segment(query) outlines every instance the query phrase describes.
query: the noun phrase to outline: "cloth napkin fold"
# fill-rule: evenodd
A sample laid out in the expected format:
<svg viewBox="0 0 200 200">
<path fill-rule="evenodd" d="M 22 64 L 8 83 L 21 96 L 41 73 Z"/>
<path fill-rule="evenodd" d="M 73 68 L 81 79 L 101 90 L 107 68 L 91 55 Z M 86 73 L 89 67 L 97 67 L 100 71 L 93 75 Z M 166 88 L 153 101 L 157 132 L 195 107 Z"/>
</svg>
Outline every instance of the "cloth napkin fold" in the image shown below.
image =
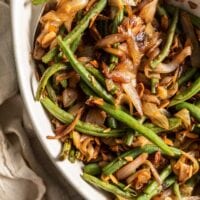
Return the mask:
<svg viewBox="0 0 200 200">
<path fill-rule="evenodd" d="M 82 199 L 67 182 L 66 182 L 55 168 L 42 148 L 33 130 L 25 110 L 20 96 L 18 93 L 17 80 L 13 55 L 12 48 L 10 16 L 8 1 L 0 0 L 0 200 L 58 200 L 65 200 L 72 199 L 77 200 Z"/>
</svg>

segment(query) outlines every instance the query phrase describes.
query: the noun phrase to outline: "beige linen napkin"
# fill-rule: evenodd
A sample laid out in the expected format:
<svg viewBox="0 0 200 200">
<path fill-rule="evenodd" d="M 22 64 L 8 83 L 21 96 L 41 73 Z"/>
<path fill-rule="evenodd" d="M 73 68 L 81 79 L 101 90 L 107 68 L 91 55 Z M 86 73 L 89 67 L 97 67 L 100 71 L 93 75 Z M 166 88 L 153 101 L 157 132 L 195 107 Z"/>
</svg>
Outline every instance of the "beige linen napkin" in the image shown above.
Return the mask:
<svg viewBox="0 0 200 200">
<path fill-rule="evenodd" d="M 20 95 L 18 93 L 16 73 L 15 68 L 12 49 L 9 6 L 5 3 L 6 1 L 0 0 L 0 200 L 40 200 L 44 199 L 51 200 L 66 200 L 71 199 L 78 200 L 82 198 L 69 186 L 52 164 L 45 153 L 42 149 L 32 128 L 25 110 L 23 113 L 23 104 Z"/>
</svg>

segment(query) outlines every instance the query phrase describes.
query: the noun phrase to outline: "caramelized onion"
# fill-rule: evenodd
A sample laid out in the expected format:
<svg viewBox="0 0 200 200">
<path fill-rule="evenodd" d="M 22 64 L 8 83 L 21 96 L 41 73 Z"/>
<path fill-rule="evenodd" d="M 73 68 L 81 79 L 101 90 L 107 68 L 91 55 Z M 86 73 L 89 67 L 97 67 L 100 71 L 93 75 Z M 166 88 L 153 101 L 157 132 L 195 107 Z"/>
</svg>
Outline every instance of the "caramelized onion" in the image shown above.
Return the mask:
<svg viewBox="0 0 200 200">
<path fill-rule="evenodd" d="M 131 175 L 131 174 L 135 172 L 135 170 L 139 167 L 147 160 L 148 156 L 148 154 L 147 153 L 143 153 L 134 160 L 130 162 L 116 172 L 116 177 L 120 180 L 122 180 L 126 178 Z"/>
<path fill-rule="evenodd" d="M 126 37 L 124 35 L 116 33 L 116 34 L 109 35 L 104 38 L 100 40 L 96 43 L 96 47 L 99 48 L 108 47 L 116 43 L 125 41 L 126 39 Z"/>
<path fill-rule="evenodd" d="M 131 83 L 126 84 L 122 84 L 122 86 L 124 90 L 127 95 L 131 100 L 133 104 L 140 116 L 143 116 L 142 104 L 139 96 L 136 89 L 135 90 L 134 84 L 131 80 Z"/>
<path fill-rule="evenodd" d="M 192 47 L 188 46 L 186 47 L 177 55 L 175 57 L 171 62 L 167 64 L 163 63 L 159 64 L 154 71 L 158 73 L 170 73 L 176 70 L 179 65 L 184 61 L 186 57 L 190 56 L 192 51 L 191 52 L 191 48 Z"/>
<path fill-rule="evenodd" d="M 161 110 L 156 106 L 156 104 L 145 102 L 143 102 L 143 111 L 146 116 L 150 118 L 152 122 L 158 126 L 163 128 L 165 129 L 169 129 L 169 123 L 168 119 L 165 114 L 163 114 Z"/>
<path fill-rule="evenodd" d="M 181 109 L 180 111 L 175 114 L 175 116 L 181 119 L 183 123 L 186 128 L 190 128 L 191 124 L 190 114 L 188 110 L 186 109 Z"/>
<path fill-rule="evenodd" d="M 152 0 L 152 1 L 143 6 L 143 7 L 140 12 L 139 15 L 146 23 L 151 23 L 153 21 L 156 11 L 158 0 Z"/>
<path fill-rule="evenodd" d="M 99 109 L 90 109 L 86 116 L 86 120 L 85 121 L 90 123 L 100 125 L 98 126 L 103 126 L 106 118 L 106 113 L 102 111 Z"/>
<path fill-rule="evenodd" d="M 141 189 L 144 185 L 144 184 L 148 183 L 149 179 L 150 181 L 151 175 L 150 171 L 147 167 L 146 169 L 142 169 L 138 171 L 132 175 L 128 177 L 126 181 L 127 181 L 128 184 L 130 184 L 134 182 L 134 186 L 136 190 L 137 190 Z"/>
<path fill-rule="evenodd" d="M 145 164 L 148 165 L 155 179 L 160 186 L 162 183 L 162 181 L 158 172 L 152 163 L 148 160 L 147 161 L 146 159 Z"/>
<path fill-rule="evenodd" d="M 63 101 L 63 105 L 64 107 L 68 107 L 74 103 L 78 97 L 78 95 L 77 91 L 73 89 L 68 88 L 64 90 L 62 95 Z"/>
</svg>

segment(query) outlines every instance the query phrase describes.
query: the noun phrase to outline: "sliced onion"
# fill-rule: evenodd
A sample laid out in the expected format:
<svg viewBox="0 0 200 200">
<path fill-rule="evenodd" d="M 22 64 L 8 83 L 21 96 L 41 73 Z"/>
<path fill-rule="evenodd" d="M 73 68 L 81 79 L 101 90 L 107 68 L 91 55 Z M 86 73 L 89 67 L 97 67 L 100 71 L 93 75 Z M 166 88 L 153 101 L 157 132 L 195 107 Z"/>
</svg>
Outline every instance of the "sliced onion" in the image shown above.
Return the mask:
<svg viewBox="0 0 200 200">
<path fill-rule="evenodd" d="M 133 105 L 131 101 L 130 97 L 127 96 L 129 95 L 122 93 L 117 97 L 117 100 L 116 98 L 115 102 L 116 107 L 118 105 L 122 105 L 127 104 L 129 106 L 129 110 L 132 115 L 133 113 Z"/>
<path fill-rule="evenodd" d="M 136 140 L 134 140 L 134 142 L 132 144 L 133 147 L 142 147 L 148 144 L 152 144 L 146 137 L 142 136 L 138 136 Z"/>
<path fill-rule="evenodd" d="M 99 109 L 90 109 L 86 116 L 86 120 L 85 121 L 89 123 L 96 124 L 100 126 L 103 126 L 106 118 L 106 113 L 102 111 Z"/>
<path fill-rule="evenodd" d="M 149 169 L 147 168 L 143 169 L 142 169 L 138 171 L 132 175 L 128 177 L 126 181 L 127 181 L 128 184 L 131 184 L 134 180 L 134 185 L 136 190 L 137 190 L 141 189 L 144 185 L 144 184 L 148 183 L 148 182 L 151 178 L 151 174 Z"/>
<path fill-rule="evenodd" d="M 81 142 L 80 141 L 81 136 L 78 132 L 74 131 L 72 133 L 73 142 L 74 146 L 78 149 L 80 149 Z"/>
<path fill-rule="evenodd" d="M 118 180 L 122 180 L 126 178 L 131 175 L 131 174 L 135 172 L 135 170 L 139 167 L 147 160 L 148 156 L 148 154 L 147 153 L 143 153 L 134 160 L 130 162 L 116 172 L 116 178 L 117 176 Z"/>
<path fill-rule="evenodd" d="M 64 107 L 68 107 L 74 103 L 77 99 L 78 98 L 78 94 L 76 90 L 68 88 L 64 90 L 62 95 L 63 101 L 63 105 Z"/>
<path fill-rule="evenodd" d="M 155 179 L 158 183 L 160 186 L 162 183 L 162 181 L 158 172 L 152 163 L 148 160 L 147 161 L 146 159 L 145 164 L 148 165 Z"/>
<path fill-rule="evenodd" d="M 157 104 L 158 105 L 160 105 L 160 101 L 156 95 L 144 94 L 143 93 L 142 100 L 144 101 Z"/>
<path fill-rule="evenodd" d="M 105 50 L 106 52 L 119 57 L 123 59 L 124 61 L 125 57 L 125 53 L 119 49 L 115 48 L 108 47 L 104 48 L 104 52 Z"/>
<path fill-rule="evenodd" d="M 163 113 L 156 105 L 156 104 L 145 102 L 143 102 L 143 111 L 146 116 L 150 118 L 152 122 L 158 126 L 163 128 L 167 130 L 168 128 L 169 130 L 169 123 L 168 119 L 164 113 L 163 115 Z"/>
<path fill-rule="evenodd" d="M 193 163 L 193 174 L 196 174 L 199 170 L 199 163 L 198 162 L 192 154 L 191 152 L 187 152 L 189 153 L 182 152 L 183 155 Z"/>
<path fill-rule="evenodd" d="M 141 10 L 139 14 L 140 17 L 147 23 L 151 23 L 153 21 L 156 11 L 158 0 L 152 0 L 152 1 L 144 6 Z"/>
<path fill-rule="evenodd" d="M 140 51 L 138 47 L 136 42 L 135 42 L 134 38 L 130 37 L 127 38 L 127 43 L 129 51 L 130 57 L 132 58 L 133 64 L 133 65 L 137 67 L 137 65 L 138 67 L 141 61 L 141 57 L 142 59 L 143 55 Z"/>
<path fill-rule="evenodd" d="M 168 93 L 167 89 L 163 86 L 158 86 L 157 89 L 158 97 L 162 100 L 163 100 L 167 99 L 168 95 Z"/>
<path fill-rule="evenodd" d="M 78 111 L 79 113 L 80 108 L 84 106 L 84 104 L 82 103 L 78 103 L 74 105 L 69 108 L 68 111 L 69 113 L 75 116 L 76 114 L 77 116 Z"/>
<path fill-rule="evenodd" d="M 122 86 L 125 92 L 131 100 L 135 108 L 141 117 L 142 116 L 143 116 L 142 104 L 140 98 L 136 89 L 134 85 L 134 82 L 130 81 L 132 82 L 126 84 L 122 84 Z"/>
<path fill-rule="evenodd" d="M 188 46 L 186 47 L 177 55 L 175 57 L 171 62 L 167 64 L 163 63 L 159 64 L 154 71 L 158 73 L 170 73 L 176 70 L 179 65 L 184 61 L 186 57 L 190 56 L 192 51 L 191 52 L 191 48 L 192 47 Z"/>
<path fill-rule="evenodd" d="M 102 39 L 97 42 L 96 47 L 99 48 L 108 47 L 116 43 L 125 41 L 126 40 L 126 36 L 121 34 L 116 33 L 116 34 L 109 35 Z"/>
<path fill-rule="evenodd" d="M 72 30 L 71 29 L 71 25 L 74 18 L 77 12 L 82 9 L 88 4 L 88 0 L 73 0 L 69 1 L 59 2 L 58 7 L 56 12 L 58 17 L 63 21 L 68 31 Z"/>
<path fill-rule="evenodd" d="M 191 120 L 189 111 L 186 109 L 181 109 L 180 111 L 175 114 L 175 116 L 181 119 L 184 125 L 187 129 L 190 128 L 191 124 Z"/>
</svg>

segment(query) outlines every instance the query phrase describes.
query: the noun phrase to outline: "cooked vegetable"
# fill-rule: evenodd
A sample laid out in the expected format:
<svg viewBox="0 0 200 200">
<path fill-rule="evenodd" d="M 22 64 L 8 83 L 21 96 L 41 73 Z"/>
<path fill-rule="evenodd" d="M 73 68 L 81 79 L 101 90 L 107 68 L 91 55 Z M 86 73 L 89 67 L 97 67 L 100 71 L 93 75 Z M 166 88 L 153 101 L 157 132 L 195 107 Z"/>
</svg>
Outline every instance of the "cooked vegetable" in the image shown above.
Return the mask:
<svg viewBox="0 0 200 200">
<path fill-rule="evenodd" d="M 143 135 L 147 138 L 153 143 L 155 144 L 167 154 L 173 156 L 175 155 L 175 151 L 174 153 L 173 150 L 163 142 L 161 138 L 156 135 L 151 129 L 149 129 L 142 125 L 135 119 L 125 112 L 119 109 L 117 109 L 113 106 L 107 103 L 103 102 L 102 103 L 102 104 L 97 105 L 106 112 L 118 120 L 122 122 L 134 130 L 138 131 L 139 133 Z"/>
<path fill-rule="evenodd" d="M 114 101 L 113 97 L 103 88 L 95 78 L 95 77 L 90 74 L 85 68 L 75 57 L 69 47 L 67 47 L 64 41 L 63 41 L 59 36 L 58 41 L 63 51 L 68 58 L 75 71 L 80 74 L 81 77 L 90 88 L 94 90 L 94 92 L 98 94 L 101 97 L 107 101 L 111 103 L 115 102 Z"/>
<path fill-rule="evenodd" d="M 169 106 L 173 106 L 185 101 L 186 101 L 195 95 L 200 91 L 200 77 L 198 78 L 192 83 L 190 87 L 189 87 L 183 91 L 178 93 L 172 100 L 173 101 L 171 101 Z"/>
<path fill-rule="evenodd" d="M 168 5 L 168 1 L 156 0 L 135 1 L 119 0 L 70 0 L 58 0 L 53 4 L 48 4 L 44 14 L 41 18 L 36 38 L 33 56 L 36 60 L 38 85 L 36 98 L 43 106 L 49 115 L 55 135 L 46 136 L 50 139 L 57 139 L 61 144 L 60 160 L 68 159 L 72 164 L 77 160 L 83 162 L 83 179 L 94 186 L 109 192 L 116 199 L 150 200 L 165 199 L 198 199 L 196 189 L 199 183 L 199 165 L 200 155 L 199 151 L 200 123 L 200 89 L 199 66 L 200 19 L 178 8 Z M 45 1 L 33 1 L 37 5 Z"/>
<path fill-rule="evenodd" d="M 124 131 L 125 130 L 112 130 L 114 131 L 107 130 L 92 124 L 79 121 L 76 126 L 77 131 L 83 132 L 90 135 L 104 137 L 117 137 L 121 135 Z M 46 97 L 41 100 L 42 105 L 54 116 L 62 122 L 68 124 L 70 124 L 73 120 L 74 119 L 73 115 L 72 115 L 61 109 L 49 99 Z"/>
<path fill-rule="evenodd" d="M 138 197 L 137 196 L 137 200 L 149 200 L 154 196 L 159 193 L 160 193 L 158 185 L 158 184 L 155 180 L 153 181 L 148 185 L 147 186 L 144 191 L 144 194 L 143 194 Z M 172 171 L 170 166 L 168 166 L 161 172 L 160 177 L 163 182 L 169 175 L 170 175 Z"/>
<path fill-rule="evenodd" d="M 65 64 L 59 63 L 54 65 L 53 65 L 46 70 L 43 75 L 40 81 L 37 91 L 36 96 L 36 100 L 40 100 L 42 93 L 44 90 L 48 82 L 49 78 L 57 72 L 63 70 L 67 69 L 68 68 Z"/>
<path fill-rule="evenodd" d="M 175 182 L 173 187 L 174 191 L 175 194 L 178 200 L 181 200 L 181 195 L 179 187 L 179 184 L 176 182 Z"/>
<path fill-rule="evenodd" d="M 98 187 L 106 191 L 113 193 L 114 195 L 118 195 L 122 197 L 130 199 L 134 199 L 135 195 L 134 193 L 130 193 L 129 191 L 124 191 L 119 188 L 118 187 L 111 184 L 109 184 L 95 177 L 85 173 L 83 173 L 82 178 L 86 181 L 92 184 L 93 185 Z"/>
<path fill-rule="evenodd" d="M 196 106 L 193 104 L 186 102 L 182 102 L 184 103 L 181 103 L 177 105 L 176 104 L 176 109 L 178 110 L 182 109 L 186 108 L 185 109 L 189 110 L 189 111 L 193 117 L 195 117 L 199 122 L 200 120 L 200 108 L 197 106 Z"/>
<path fill-rule="evenodd" d="M 160 55 L 155 60 L 151 61 L 151 66 L 152 68 L 156 68 L 169 54 L 170 50 L 174 37 L 177 24 L 178 21 L 179 11 L 180 10 L 176 9 L 174 15 L 172 22 L 167 35 L 169 36 L 167 37 L 165 45 L 160 53 Z"/>
</svg>

